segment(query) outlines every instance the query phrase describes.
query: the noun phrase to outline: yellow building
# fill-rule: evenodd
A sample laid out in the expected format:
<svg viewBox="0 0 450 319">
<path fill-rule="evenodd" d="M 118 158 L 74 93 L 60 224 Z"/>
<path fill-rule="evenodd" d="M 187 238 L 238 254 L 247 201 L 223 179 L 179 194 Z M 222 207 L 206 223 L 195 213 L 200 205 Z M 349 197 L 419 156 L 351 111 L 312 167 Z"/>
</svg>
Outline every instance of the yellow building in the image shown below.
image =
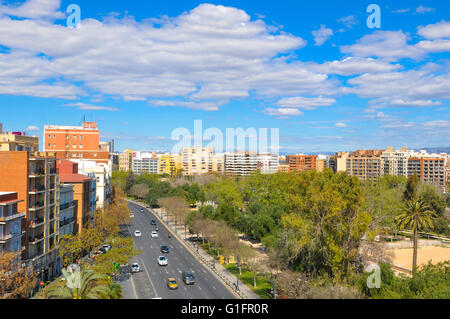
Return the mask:
<svg viewBox="0 0 450 319">
<path fill-rule="evenodd" d="M 176 157 L 175 159 L 173 155 L 166 154 L 168 155 L 163 155 L 159 156 L 158 165 L 158 174 L 163 174 L 172 175 L 176 173 Z"/>
<path fill-rule="evenodd" d="M 200 175 L 210 173 L 213 171 L 213 148 L 205 148 L 197 146 L 192 147 L 186 147 L 182 149 L 181 154 L 182 161 L 183 175 L 189 175 L 187 176 L 196 175 Z"/>
<path fill-rule="evenodd" d="M 39 152 L 39 138 L 37 137 L 13 134 L 10 132 L 0 132 L 0 151 L 29 151 L 30 153 Z"/>
<path fill-rule="evenodd" d="M 133 157 L 134 151 L 130 149 L 126 149 L 123 153 L 119 155 L 119 171 L 132 171 L 132 167 Z"/>
</svg>

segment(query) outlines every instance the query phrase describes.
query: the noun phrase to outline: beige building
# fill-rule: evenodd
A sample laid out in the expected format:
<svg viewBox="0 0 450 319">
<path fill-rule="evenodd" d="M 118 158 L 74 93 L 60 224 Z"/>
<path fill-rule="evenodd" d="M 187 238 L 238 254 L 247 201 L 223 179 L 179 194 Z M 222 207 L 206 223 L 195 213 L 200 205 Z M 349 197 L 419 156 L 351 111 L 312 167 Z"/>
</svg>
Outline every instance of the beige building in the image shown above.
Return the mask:
<svg viewBox="0 0 450 319">
<path fill-rule="evenodd" d="M 381 155 L 385 150 L 358 150 L 354 152 L 349 154 L 347 160 L 346 165 L 347 173 L 351 176 L 356 176 L 362 180 L 375 180 L 381 176 Z"/>
<path fill-rule="evenodd" d="M 446 191 L 445 190 L 446 185 L 446 170 L 447 158 L 446 154 L 429 154 L 424 151 L 422 151 L 413 154 L 408 160 L 408 176 L 412 176 L 416 173 L 422 182 L 439 187 L 442 192 Z"/>
<path fill-rule="evenodd" d="M 123 153 L 119 155 L 119 171 L 132 171 L 133 159 L 133 157 L 134 151 L 130 149 L 126 149 Z"/>
<path fill-rule="evenodd" d="M 408 176 L 408 160 L 409 158 L 414 152 L 408 151 L 406 147 L 401 147 L 401 149 L 396 151 L 392 147 L 388 147 L 381 155 L 381 176 L 387 175 L 404 176 Z"/>
<path fill-rule="evenodd" d="M 209 173 L 213 172 L 214 153 L 212 148 L 207 148 L 196 146 L 192 147 L 188 147 L 182 148 L 181 155 L 181 160 L 183 172 L 183 175 L 200 175 Z"/>
<path fill-rule="evenodd" d="M 339 152 L 334 155 L 330 156 L 330 167 L 335 173 L 342 172 L 346 172 L 347 170 L 347 160 L 349 153 L 350 152 Z"/>
<path fill-rule="evenodd" d="M 39 152 L 39 138 L 37 137 L 27 136 L 23 133 L 9 132 L 0 132 L 0 151 L 29 151 L 30 153 Z"/>
</svg>

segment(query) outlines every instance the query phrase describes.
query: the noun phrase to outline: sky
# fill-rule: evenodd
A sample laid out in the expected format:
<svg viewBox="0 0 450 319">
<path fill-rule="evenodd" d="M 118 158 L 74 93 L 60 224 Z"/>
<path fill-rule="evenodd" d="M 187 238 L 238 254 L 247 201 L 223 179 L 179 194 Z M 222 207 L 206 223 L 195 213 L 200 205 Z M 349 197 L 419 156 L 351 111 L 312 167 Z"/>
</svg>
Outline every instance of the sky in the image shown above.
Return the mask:
<svg viewBox="0 0 450 319">
<path fill-rule="evenodd" d="M 116 150 L 170 150 L 175 143 L 171 134 L 179 127 L 194 133 L 194 120 L 201 120 L 203 128 L 219 128 L 225 136 L 226 128 L 273 128 L 279 130 L 279 151 L 285 153 L 316 153 L 405 146 L 411 149 L 450 146 L 450 2 L 421 0 L 371 1 L 354 0 L 342 1 L 264 0 L 216 1 L 130 0 L 126 1 L 48 0 L 0 1 L 0 122 L 7 131 L 24 131 L 42 138 L 44 125 L 80 125 L 83 119 L 98 122 L 102 141 L 114 139 Z M 373 3 L 380 7 L 381 28 L 369 28 L 367 6 Z M 75 29 L 68 26 L 66 9 L 72 3 L 81 8 L 81 20 Z"/>
</svg>

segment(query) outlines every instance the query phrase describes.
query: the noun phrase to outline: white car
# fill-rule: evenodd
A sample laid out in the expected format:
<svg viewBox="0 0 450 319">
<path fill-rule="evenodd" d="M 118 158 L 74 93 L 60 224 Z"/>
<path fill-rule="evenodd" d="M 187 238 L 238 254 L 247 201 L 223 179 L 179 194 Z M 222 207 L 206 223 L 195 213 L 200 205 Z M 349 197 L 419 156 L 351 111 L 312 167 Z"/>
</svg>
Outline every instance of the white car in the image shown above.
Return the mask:
<svg viewBox="0 0 450 319">
<path fill-rule="evenodd" d="M 136 230 L 135 233 L 135 237 L 141 237 L 141 232 L 138 230 Z"/>
<path fill-rule="evenodd" d="M 134 214 L 130 214 L 130 218 L 134 218 Z"/>
<path fill-rule="evenodd" d="M 131 272 L 134 273 L 140 272 L 141 271 L 139 265 L 137 263 L 133 263 L 130 268 L 131 268 Z"/>
<path fill-rule="evenodd" d="M 168 265 L 168 261 L 166 257 L 164 256 L 160 256 L 158 259 L 158 264 L 161 266 L 166 266 Z"/>
<path fill-rule="evenodd" d="M 154 231 L 152 231 L 151 236 L 153 238 L 157 238 L 158 236 L 158 232 Z"/>
</svg>

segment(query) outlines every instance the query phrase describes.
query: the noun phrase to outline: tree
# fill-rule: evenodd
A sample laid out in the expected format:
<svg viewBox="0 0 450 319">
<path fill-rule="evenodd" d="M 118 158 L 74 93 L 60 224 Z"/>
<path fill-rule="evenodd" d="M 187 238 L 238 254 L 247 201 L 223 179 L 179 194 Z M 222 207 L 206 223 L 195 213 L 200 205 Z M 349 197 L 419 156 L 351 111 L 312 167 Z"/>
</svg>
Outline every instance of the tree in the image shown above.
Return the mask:
<svg viewBox="0 0 450 319">
<path fill-rule="evenodd" d="M 422 199 L 418 199 L 413 196 L 412 199 L 407 201 L 404 208 L 400 214 L 396 218 L 399 228 L 402 229 L 409 228 L 413 233 L 413 266 L 412 270 L 414 276 L 417 266 L 417 260 L 418 238 L 418 231 L 426 227 L 433 228 L 433 217 L 435 217 L 435 213 L 431 209 L 429 205 L 425 203 Z"/>
<path fill-rule="evenodd" d="M 406 203 L 406 201 L 410 201 L 416 199 L 418 195 L 418 191 L 419 179 L 416 173 L 414 173 L 414 175 L 409 176 L 407 182 L 406 189 L 403 194 L 403 199 Z"/>
<path fill-rule="evenodd" d="M 146 184 L 140 183 L 142 184 L 136 184 L 132 186 L 130 190 L 130 194 L 137 197 L 137 198 L 142 199 L 146 196 L 149 191 L 149 186 Z"/>
<path fill-rule="evenodd" d="M 20 266 L 20 255 L 15 253 L 4 253 L 0 255 L 0 299 L 14 299 L 21 298 L 21 299 L 30 297 L 31 293 L 37 282 L 37 275 L 33 270 L 32 266 L 24 267 Z"/>
<path fill-rule="evenodd" d="M 71 287 L 67 284 L 71 279 L 71 276 L 66 269 L 62 269 L 66 284 L 63 285 L 59 283 L 48 287 L 46 294 L 47 298 L 52 299 L 103 299 L 108 296 L 110 291 L 109 286 L 100 282 L 104 281 L 105 276 L 88 269 L 80 271 L 80 279 L 79 284 L 70 285 Z"/>
</svg>

